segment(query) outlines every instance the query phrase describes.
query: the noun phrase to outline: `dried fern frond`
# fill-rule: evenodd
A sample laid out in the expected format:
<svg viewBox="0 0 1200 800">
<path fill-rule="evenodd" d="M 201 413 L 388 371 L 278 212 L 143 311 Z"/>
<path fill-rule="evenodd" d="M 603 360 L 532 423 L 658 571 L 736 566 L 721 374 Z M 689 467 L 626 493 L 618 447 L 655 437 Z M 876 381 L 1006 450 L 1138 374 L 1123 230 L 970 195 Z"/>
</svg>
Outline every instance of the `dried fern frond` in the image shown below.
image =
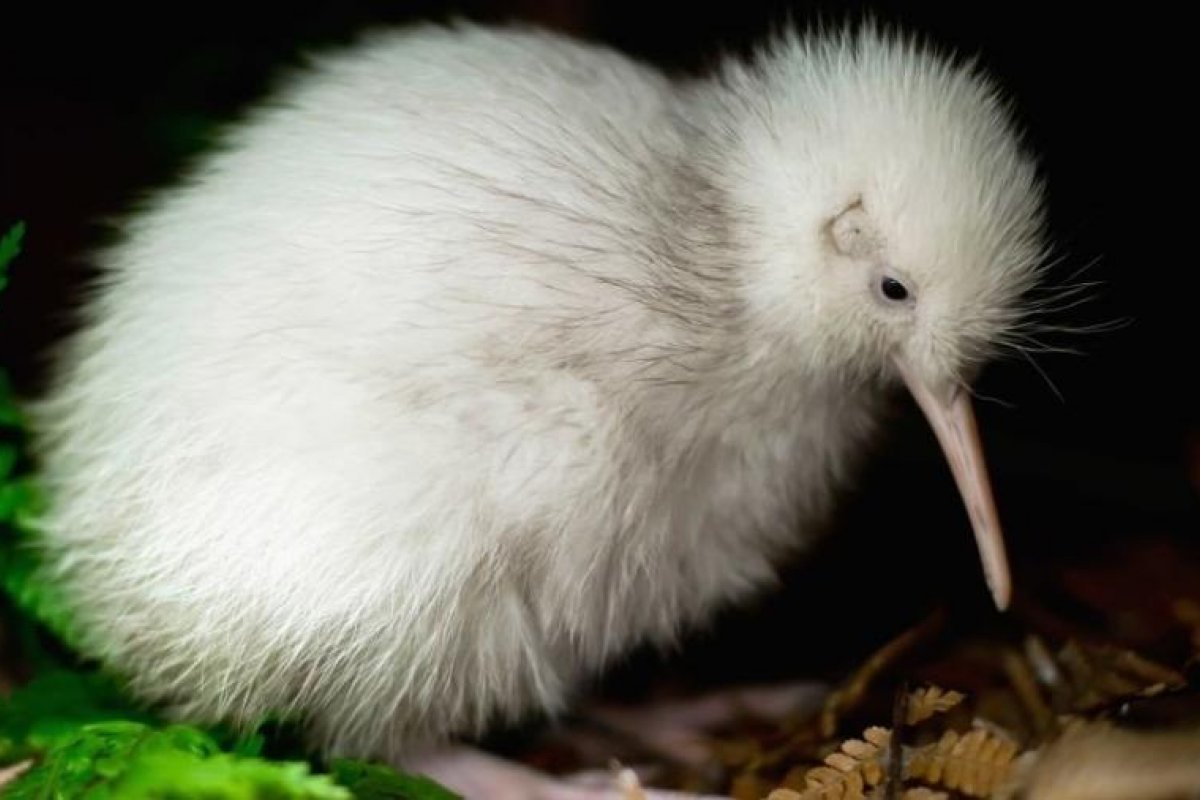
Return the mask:
<svg viewBox="0 0 1200 800">
<path fill-rule="evenodd" d="M 900 796 L 900 800 L 950 800 L 949 794 L 926 787 L 916 787 L 905 790 Z M 805 800 L 805 795 L 792 789 L 780 788 L 775 790 L 768 795 L 767 800 Z M 874 798 L 878 795 L 879 790 L 875 790 L 870 797 Z"/>
<path fill-rule="evenodd" d="M 915 787 L 906 790 L 901 796 L 901 800 L 950 800 L 949 794 L 926 787 Z"/>
<path fill-rule="evenodd" d="M 913 750 L 907 761 L 905 773 L 906 778 L 918 779 L 927 783 L 952 789 L 972 797 L 985 798 L 1009 779 L 1012 762 L 1018 749 L 1015 743 L 980 727 L 962 735 L 954 731 L 946 731 L 937 742 Z"/>
<path fill-rule="evenodd" d="M 1055 652 L 1035 637 L 1028 637 L 1023 650 L 1008 645 L 998 649 L 1007 686 L 971 698 L 972 727 L 963 729 L 969 715 L 949 712 L 965 708 L 966 694 L 931 684 L 908 692 L 904 680 L 895 694 L 891 718 L 896 732 L 877 726 L 828 750 L 837 741 L 829 736 L 847 710 L 864 702 L 866 691 L 918 636 L 913 628 L 878 651 L 830 697 L 821 714 L 811 720 L 803 746 L 740 752 L 736 760 L 750 765 L 736 780 L 734 796 L 740 800 L 960 800 L 964 798 L 1046 800 L 1175 800 L 1200 787 L 1200 734 L 1135 734 L 1102 720 L 1117 713 L 1127 718 L 1138 707 L 1146 718 L 1151 703 L 1170 702 L 1177 717 L 1179 701 L 1191 698 L 1179 672 L 1122 648 L 1069 641 Z M 987 713 L 987 702 L 1001 696 L 1011 714 Z M 780 780 L 779 775 L 788 763 L 779 754 L 801 762 Z M 1044 742 L 1040 750 L 1026 750 L 1018 742 Z M 914 744 L 903 744 L 901 735 L 911 728 Z M 826 754 L 820 766 L 811 766 L 818 753 Z M 1181 613 L 1186 616 L 1196 611 L 1188 606 Z M 792 731 L 788 742 L 800 741 Z"/>
<path fill-rule="evenodd" d="M 777 781 L 772 781 L 754 773 L 750 772 L 740 774 L 734 777 L 731 783 L 729 794 L 733 800 L 760 800 L 771 793 L 788 787 L 776 785 Z"/>
<path fill-rule="evenodd" d="M 809 770 L 806 776 L 807 788 L 800 796 L 801 800 L 865 800 L 865 792 L 868 787 L 861 771 L 855 770 L 844 772 L 832 767 L 823 766 Z"/>
<path fill-rule="evenodd" d="M 1044 696 L 1039 685 L 1039 674 L 1052 674 L 1058 676 L 1057 666 L 1043 663 L 1035 665 L 1035 660 L 1041 654 L 1028 643 L 1023 654 L 1011 648 L 1005 648 L 1000 655 L 1001 665 L 1017 702 L 1032 725 L 1034 733 L 1039 737 L 1045 737 L 1055 730 L 1056 721 L 1054 711 Z M 1050 690 L 1053 695 L 1057 691 L 1056 702 L 1065 703 L 1069 696 L 1064 687 L 1058 687 L 1051 685 Z"/>
<path fill-rule="evenodd" d="M 1074 710 L 1083 711 L 1105 704 L 1117 698 L 1139 694 L 1160 684 L 1169 687 L 1185 685 L 1185 680 L 1179 672 L 1130 651 L 1110 646 L 1087 645 L 1076 641 L 1069 641 L 1059 651 L 1058 660 L 1068 675 L 1075 690 Z"/>
<path fill-rule="evenodd" d="M 827 697 L 819 719 L 819 730 L 822 737 L 827 738 L 834 735 L 840 718 L 846 711 L 860 704 L 877 677 L 891 667 L 921 642 L 931 637 L 944 625 L 945 611 L 939 608 L 935 613 L 915 626 L 907 629 L 874 652 L 849 679 Z"/>
<path fill-rule="evenodd" d="M 808 770 L 804 775 L 805 789 L 796 793 L 798 800 L 861 800 L 866 797 L 866 790 L 881 783 L 886 773 L 886 758 L 891 739 L 891 732 L 882 727 L 872 727 L 865 730 L 862 739 L 850 739 L 843 742 L 839 750 L 826 757 L 823 765 Z"/>
<path fill-rule="evenodd" d="M 965 695 L 957 691 L 943 689 L 937 686 L 929 686 L 914 690 L 909 694 L 905 711 L 905 724 L 910 726 L 918 724 L 937 714 L 944 713 L 958 705 L 965 699 Z"/>
<path fill-rule="evenodd" d="M 799 792 L 788 788 L 777 788 L 767 796 L 767 800 L 799 800 L 802 796 Z"/>
</svg>

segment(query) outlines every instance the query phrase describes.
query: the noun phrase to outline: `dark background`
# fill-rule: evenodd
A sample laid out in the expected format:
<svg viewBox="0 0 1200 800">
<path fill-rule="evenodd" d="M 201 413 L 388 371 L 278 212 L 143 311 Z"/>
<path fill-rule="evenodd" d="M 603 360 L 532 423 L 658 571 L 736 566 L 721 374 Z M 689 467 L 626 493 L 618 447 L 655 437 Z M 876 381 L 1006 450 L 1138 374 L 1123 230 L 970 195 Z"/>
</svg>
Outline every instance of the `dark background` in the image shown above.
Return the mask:
<svg viewBox="0 0 1200 800">
<path fill-rule="evenodd" d="M 978 407 L 1021 595 L 1036 605 L 1070 604 L 1062 590 L 1062 570 L 1103 559 L 1141 537 L 1162 536 L 1185 548 L 1200 538 L 1196 485 L 1200 416 L 1195 379 L 1196 225 L 1191 136 L 1183 117 L 1196 98 L 1184 16 L 1148 5 L 1068 6 L 1023 2 L 717 3 L 708 7 L 594 0 L 465 0 L 459 4 L 298 0 L 285 6 L 172 4 L 131 8 L 45 4 L 4 10 L 0 36 L 0 230 L 19 218 L 29 224 L 25 252 L 13 266 L 11 286 L 0 300 L 0 360 L 23 392 L 34 392 L 42 373 L 40 353 L 68 328 L 63 315 L 82 278 L 85 250 L 104 236 L 100 222 L 135 199 L 139 191 L 167 180 L 217 124 L 263 93 L 273 72 L 291 62 L 299 48 L 346 40 L 363 26 L 445 17 L 449 12 L 480 20 L 526 19 L 603 41 L 676 71 L 700 70 L 724 49 L 739 50 L 790 16 L 800 23 L 857 19 L 865 10 L 966 54 L 978 54 L 1012 97 L 1050 184 L 1052 233 L 1064 260 L 1051 277 L 1061 283 L 1082 267 L 1099 283 L 1089 303 L 1057 317 L 1066 326 L 1126 321 L 1114 331 L 1050 339 L 1083 350 L 1084 356 L 1042 356 L 1037 360 L 1063 396 L 1060 400 L 1028 363 L 1019 360 L 996 364 L 984 373 L 978 391 L 1005 401 Z M 968 525 L 932 436 L 910 406 L 902 406 L 891 434 L 838 517 L 839 534 L 789 574 L 786 588 L 757 608 L 730 614 L 709 633 L 693 639 L 680 662 L 686 675 L 752 677 L 837 668 L 944 602 L 960 625 L 994 625 Z"/>
</svg>

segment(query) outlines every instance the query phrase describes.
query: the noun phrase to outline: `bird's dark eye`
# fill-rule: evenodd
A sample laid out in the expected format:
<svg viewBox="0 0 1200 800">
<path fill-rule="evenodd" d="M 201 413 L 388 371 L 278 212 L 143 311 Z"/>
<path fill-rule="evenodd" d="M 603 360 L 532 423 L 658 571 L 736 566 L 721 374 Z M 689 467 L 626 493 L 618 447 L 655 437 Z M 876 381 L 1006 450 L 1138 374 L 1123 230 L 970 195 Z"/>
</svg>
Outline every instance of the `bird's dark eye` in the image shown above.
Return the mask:
<svg viewBox="0 0 1200 800">
<path fill-rule="evenodd" d="M 901 282 L 893 278 L 884 276 L 881 280 L 880 289 L 883 295 L 888 299 L 894 301 L 903 301 L 909 298 L 909 291 Z"/>
</svg>

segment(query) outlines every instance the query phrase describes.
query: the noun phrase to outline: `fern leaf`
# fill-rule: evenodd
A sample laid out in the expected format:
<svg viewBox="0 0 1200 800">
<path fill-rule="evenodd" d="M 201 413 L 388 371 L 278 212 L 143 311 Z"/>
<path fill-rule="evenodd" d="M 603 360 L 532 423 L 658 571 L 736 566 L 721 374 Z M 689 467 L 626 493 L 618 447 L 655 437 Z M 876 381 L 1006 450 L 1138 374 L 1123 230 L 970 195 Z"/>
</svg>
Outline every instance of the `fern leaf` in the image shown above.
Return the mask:
<svg viewBox="0 0 1200 800">
<path fill-rule="evenodd" d="M 350 790 L 356 800 L 462 800 L 457 795 L 424 776 L 405 774 L 384 766 L 350 759 L 339 759 L 331 764 L 331 773 L 337 784 Z"/>
<path fill-rule="evenodd" d="M 137 724 L 149 722 L 151 717 L 125 699 L 116 683 L 103 675 L 56 670 L 39 676 L 0 702 L 0 763 L 44 752 L 76 734 L 79 728 L 87 724 L 118 719 Z"/>
<path fill-rule="evenodd" d="M 862 739 L 851 739 L 843 742 L 839 750 L 826 757 L 823 765 L 808 770 L 804 775 L 805 789 L 797 794 L 798 800 L 859 800 L 866 797 L 866 789 L 882 784 L 885 774 L 884 760 L 890 740 L 890 732 L 883 728 L 873 727 L 865 731 Z"/>
<path fill-rule="evenodd" d="M 910 693 L 906 707 L 905 724 L 910 725 L 916 725 L 935 715 L 943 713 L 953 708 L 962 702 L 966 698 L 963 694 L 953 690 L 946 690 L 936 686 L 929 686 L 915 690 Z"/>
<path fill-rule="evenodd" d="M 7 788 L 6 796 L 15 800 L 54 797 L 76 797 L 85 800 L 121 800 L 151 797 L 199 797 L 234 800 L 268 797 L 284 800 L 350 800 L 353 796 L 347 788 L 337 786 L 329 776 L 312 775 L 307 764 L 300 762 L 274 763 L 255 758 L 243 758 L 221 752 L 215 741 L 201 730 L 188 726 L 171 726 L 161 729 L 130 721 L 112 721 L 81 726 L 71 735 L 60 740 L 42 756 L 42 760 Z"/>
<path fill-rule="evenodd" d="M 907 778 L 915 778 L 927 783 L 952 789 L 971 797 L 985 798 L 1007 780 L 1017 749 L 1015 744 L 984 729 L 978 728 L 962 735 L 947 730 L 939 741 L 917 749 L 909 756 L 905 772 Z"/>
<path fill-rule="evenodd" d="M 25 225 L 24 221 L 18 221 L 0 239 L 0 290 L 6 285 L 6 268 L 21 251 L 21 245 L 25 232 Z"/>
</svg>

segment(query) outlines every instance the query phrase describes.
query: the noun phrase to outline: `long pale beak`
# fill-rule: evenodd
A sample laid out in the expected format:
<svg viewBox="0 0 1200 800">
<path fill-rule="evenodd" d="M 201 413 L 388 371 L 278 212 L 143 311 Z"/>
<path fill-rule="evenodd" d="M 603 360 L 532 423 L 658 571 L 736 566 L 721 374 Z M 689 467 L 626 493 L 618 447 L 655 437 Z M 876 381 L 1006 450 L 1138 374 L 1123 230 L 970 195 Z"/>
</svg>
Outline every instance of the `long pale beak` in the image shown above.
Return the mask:
<svg viewBox="0 0 1200 800">
<path fill-rule="evenodd" d="M 1011 580 L 1001 529 L 969 396 L 959 386 L 949 387 L 938 393 L 919 378 L 899 357 L 896 362 L 904 381 L 932 427 L 948 461 L 972 523 L 986 578 L 997 608 L 1004 610 L 1010 602 Z"/>
</svg>

